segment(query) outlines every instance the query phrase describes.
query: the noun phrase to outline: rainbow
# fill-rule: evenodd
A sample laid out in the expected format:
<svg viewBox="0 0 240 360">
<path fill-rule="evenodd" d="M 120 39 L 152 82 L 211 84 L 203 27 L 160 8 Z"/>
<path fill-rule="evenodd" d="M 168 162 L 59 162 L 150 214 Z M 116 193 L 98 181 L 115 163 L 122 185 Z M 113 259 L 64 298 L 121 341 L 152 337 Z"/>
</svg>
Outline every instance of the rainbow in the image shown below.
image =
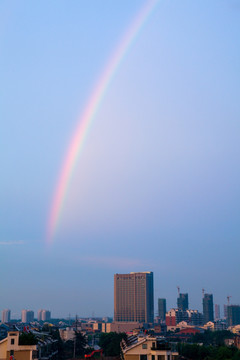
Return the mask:
<svg viewBox="0 0 240 360">
<path fill-rule="evenodd" d="M 49 244 L 53 242 L 57 227 L 60 219 L 64 204 L 75 168 L 82 149 L 91 124 L 95 116 L 113 77 L 117 70 L 121 62 L 129 50 L 131 45 L 142 27 L 148 18 L 158 1 L 159 0 L 148 0 L 138 14 L 126 32 L 106 66 L 89 99 L 82 115 L 79 119 L 65 156 L 60 172 L 50 209 L 50 214 L 48 218 L 47 229 L 47 243 Z"/>
</svg>

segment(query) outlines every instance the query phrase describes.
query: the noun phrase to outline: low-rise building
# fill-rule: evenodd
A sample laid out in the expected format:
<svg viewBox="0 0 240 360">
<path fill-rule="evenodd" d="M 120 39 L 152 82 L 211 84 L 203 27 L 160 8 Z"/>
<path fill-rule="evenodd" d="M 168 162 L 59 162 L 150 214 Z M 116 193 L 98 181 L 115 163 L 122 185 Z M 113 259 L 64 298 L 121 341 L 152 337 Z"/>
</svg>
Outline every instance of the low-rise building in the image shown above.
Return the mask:
<svg viewBox="0 0 240 360">
<path fill-rule="evenodd" d="M 134 330 L 142 328 L 143 324 L 141 324 L 138 322 L 113 322 L 111 323 L 102 323 L 102 332 L 107 332 L 105 333 L 114 332 L 120 333 L 122 332 L 126 332 L 126 333 Z"/>
<path fill-rule="evenodd" d="M 168 328 L 169 331 L 179 323 L 184 321 L 185 322 L 191 325 L 197 326 L 202 325 L 203 321 L 203 315 L 196 310 L 189 309 L 185 311 L 180 309 L 177 309 L 173 308 L 166 313 L 166 324 Z"/>
<path fill-rule="evenodd" d="M 174 351 L 171 345 L 163 338 L 159 338 L 151 336 L 129 336 L 126 342 L 124 339 L 121 343 L 121 354 L 122 360 L 174 360 L 178 359 L 178 352 Z"/>
<path fill-rule="evenodd" d="M 33 345 L 33 337 L 31 337 L 31 341 L 28 342 L 32 344 L 28 344 L 26 336 L 22 344 L 21 341 L 21 335 L 19 331 L 9 331 L 7 337 L 0 341 L 0 360 L 9 360 L 10 356 L 14 356 L 15 359 L 20 360 L 53 360 L 57 359 L 58 350 L 57 349 L 57 340 L 54 340 L 49 337 L 44 335 L 42 336 L 39 334 L 34 337 L 35 340 Z"/>
<path fill-rule="evenodd" d="M 59 333 L 62 340 L 65 341 L 74 340 L 75 338 L 76 329 L 71 327 L 67 327 L 66 329 L 59 329 Z"/>
</svg>

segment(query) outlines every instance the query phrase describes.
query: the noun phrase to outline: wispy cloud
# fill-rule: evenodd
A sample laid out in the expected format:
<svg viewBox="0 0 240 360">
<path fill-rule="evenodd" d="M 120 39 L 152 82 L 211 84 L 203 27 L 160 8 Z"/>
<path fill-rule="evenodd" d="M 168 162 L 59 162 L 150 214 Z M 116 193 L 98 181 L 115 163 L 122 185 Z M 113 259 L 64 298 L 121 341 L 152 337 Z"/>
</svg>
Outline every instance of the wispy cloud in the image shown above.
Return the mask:
<svg viewBox="0 0 240 360">
<path fill-rule="evenodd" d="M 9 246 L 22 245 L 26 243 L 23 241 L 0 241 L 0 246 Z"/>
</svg>

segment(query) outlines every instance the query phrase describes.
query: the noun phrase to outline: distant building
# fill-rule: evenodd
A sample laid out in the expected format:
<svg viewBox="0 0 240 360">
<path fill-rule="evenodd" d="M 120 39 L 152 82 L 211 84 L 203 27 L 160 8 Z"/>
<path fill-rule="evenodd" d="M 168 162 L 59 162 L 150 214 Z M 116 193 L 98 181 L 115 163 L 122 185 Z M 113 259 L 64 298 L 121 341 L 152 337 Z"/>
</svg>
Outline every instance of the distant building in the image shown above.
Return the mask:
<svg viewBox="0 0 240 360">
<path fill-rule="evenodd" d="M 111 323 L 102 323 L 102 326 L 101 331 L 105 333 L 115 332 L 117 333 L 121 333 L 125 332 L 125 333 L 133 331 L 140 331 L 140 330 L 142 327 L 144 325 L 138 322 L 113 322 Z"/>
<path fill-rule="evenodd" d="M 230 305 L 228 306 L 227 307 L 227 322 L 228 326 L 240 325 L 240 305 Z"/>
<path fill-rule="evenodd" d="M 42 311 L 44 310 L 41 309 L 39 310 L 38 311 L 37 316 L 37 320 L 40 321 L 42 321 Z"/>
<path fill-rule="evenodd" d="M 51 312 L 49 310 L 45 310 L 42 309 L 38 310 L 38 315 L 37 317 L 38 321 L 50 321 L 51 317 Z"/>
<path fill-rule="evenodd" d="M 213 303 L 213 296 L 214 295 L 210 294 L 205 293 L 203 299 L 203 318 L 204 324 L 205 324 L 210 321 L 213 322 L 214 320 Z"/>
<path fill-rule="evenodd" d="M 188 322 L 190 325 L 199 326 L 203 324 L 203 314 L 198 311 L 199 310 L 194 310 L 189 309 L 185 311 L 188 315 Z"/>
<path fill-rule="evenodd" d="M 21 315 L 21 319 L 22 323 L 29 323 L 34 321 L 34 312 L 32 310 L 28 310 L 24 309 L 23 311 L 22 309 Z"/>
<path fill-rule="evenodd" d="M 224 304 L 224 319 L 227 319 L 228 313 L 227 307 L 228 309 L 228 307 L 229 306 Z"/>
<path fill-rule="evenodd" d="M 166 325 L 169 327 L 173 327 L 182 322 L 184 322 L 187 324 L 198 326 L 196 325 L 202 325 L 203 321 L 203 315 L 196 310 L 193 310 L 189 309 L 185 311 L 178 309 L 170 309 L 166 314 Z"/>
<path fill-rule="evenodd" d="M 183 311 L 187 310 L 189 305 L 188 302 L 188 295 L 189 294 L 185 293 L 186 294 L 180 293 L 178 298 L 177 299 L 177 305 L 178 309 L 183 310 Z"/>
<path fill-rule="evenodd" d="M 166 315 L 166 299 L 164 298 L 159 298 L 158 301 L 158 316 L 161 321 L 165 321 Z"/>
<path fill-rule="evenodd" d="M 114 274 L 114 322 L 130 322 L 153 323 L 154 317 L 153 287 L 153 272 L 133 272 L 129 274 Z"/>
<path fill-rule="evenodd" d="M 2 312 L 2 323 L 9 323 L 10 321 L 11 314 L 11 310 L 8 309 L 4 309 Z"/>
<path fill-rule="evenodd" d="M 215 320 L 219 320 L 220 318 L 220 305 L 216 304 L 215 305 L 214 307 L 215 311 Z"/>
<path fill-rule="evenodd" d="M 59 333 L 62 340 L 65 341 L 74 340 L 75 338 L 76 330 L 77 329 L 72 327 L 68 327 L 65 329 L 59 329 Z"/>
</svg>

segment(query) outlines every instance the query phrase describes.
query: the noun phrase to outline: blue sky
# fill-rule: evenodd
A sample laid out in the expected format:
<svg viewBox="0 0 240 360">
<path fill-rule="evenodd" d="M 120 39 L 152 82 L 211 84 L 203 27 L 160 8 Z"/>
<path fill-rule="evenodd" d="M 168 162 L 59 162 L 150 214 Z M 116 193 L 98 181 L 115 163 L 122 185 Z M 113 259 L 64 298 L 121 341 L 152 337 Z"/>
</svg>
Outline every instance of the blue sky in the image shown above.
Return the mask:
<svg viewBox="0 0 240 360">
<path fill-rule="evenodd" d="M 239 168 L 240 92 L 240 7 L 238 1 L 232 0 L 194 2 L 190 0 L 174 1 L 159 1 L 118 68 L 94 119 L 70 186 L 53 246 L 47 250 L 45 239 L 48 215 L 62 162 L 79 117 L 105 65 L 127 29 L 145 2 L 140 0 L 122 1 L 10 1 L 0 2 L 0 63 L 1 175 L 0 258 L 2 271 L 0 309 L 9 308 L 17 316 L 22 308 L 49 308 L 54 316 L 66 316 L 70 313 L 84 316 L 113 314 L 113 273 L 154 270 L 155 298 L 166 297 L 168 308 L 176 305 L 177 286 L 189 293 L 190 307 L 201 309 L 201 289 L 214 294 L 214 303 L 225 304 L 227 295 L 232 295 L 232 303 L 240 304 L 240 293 L 237 285 L 240 273 L 239 264 L 239 242 L 240 172 Z"/>
</svg>

